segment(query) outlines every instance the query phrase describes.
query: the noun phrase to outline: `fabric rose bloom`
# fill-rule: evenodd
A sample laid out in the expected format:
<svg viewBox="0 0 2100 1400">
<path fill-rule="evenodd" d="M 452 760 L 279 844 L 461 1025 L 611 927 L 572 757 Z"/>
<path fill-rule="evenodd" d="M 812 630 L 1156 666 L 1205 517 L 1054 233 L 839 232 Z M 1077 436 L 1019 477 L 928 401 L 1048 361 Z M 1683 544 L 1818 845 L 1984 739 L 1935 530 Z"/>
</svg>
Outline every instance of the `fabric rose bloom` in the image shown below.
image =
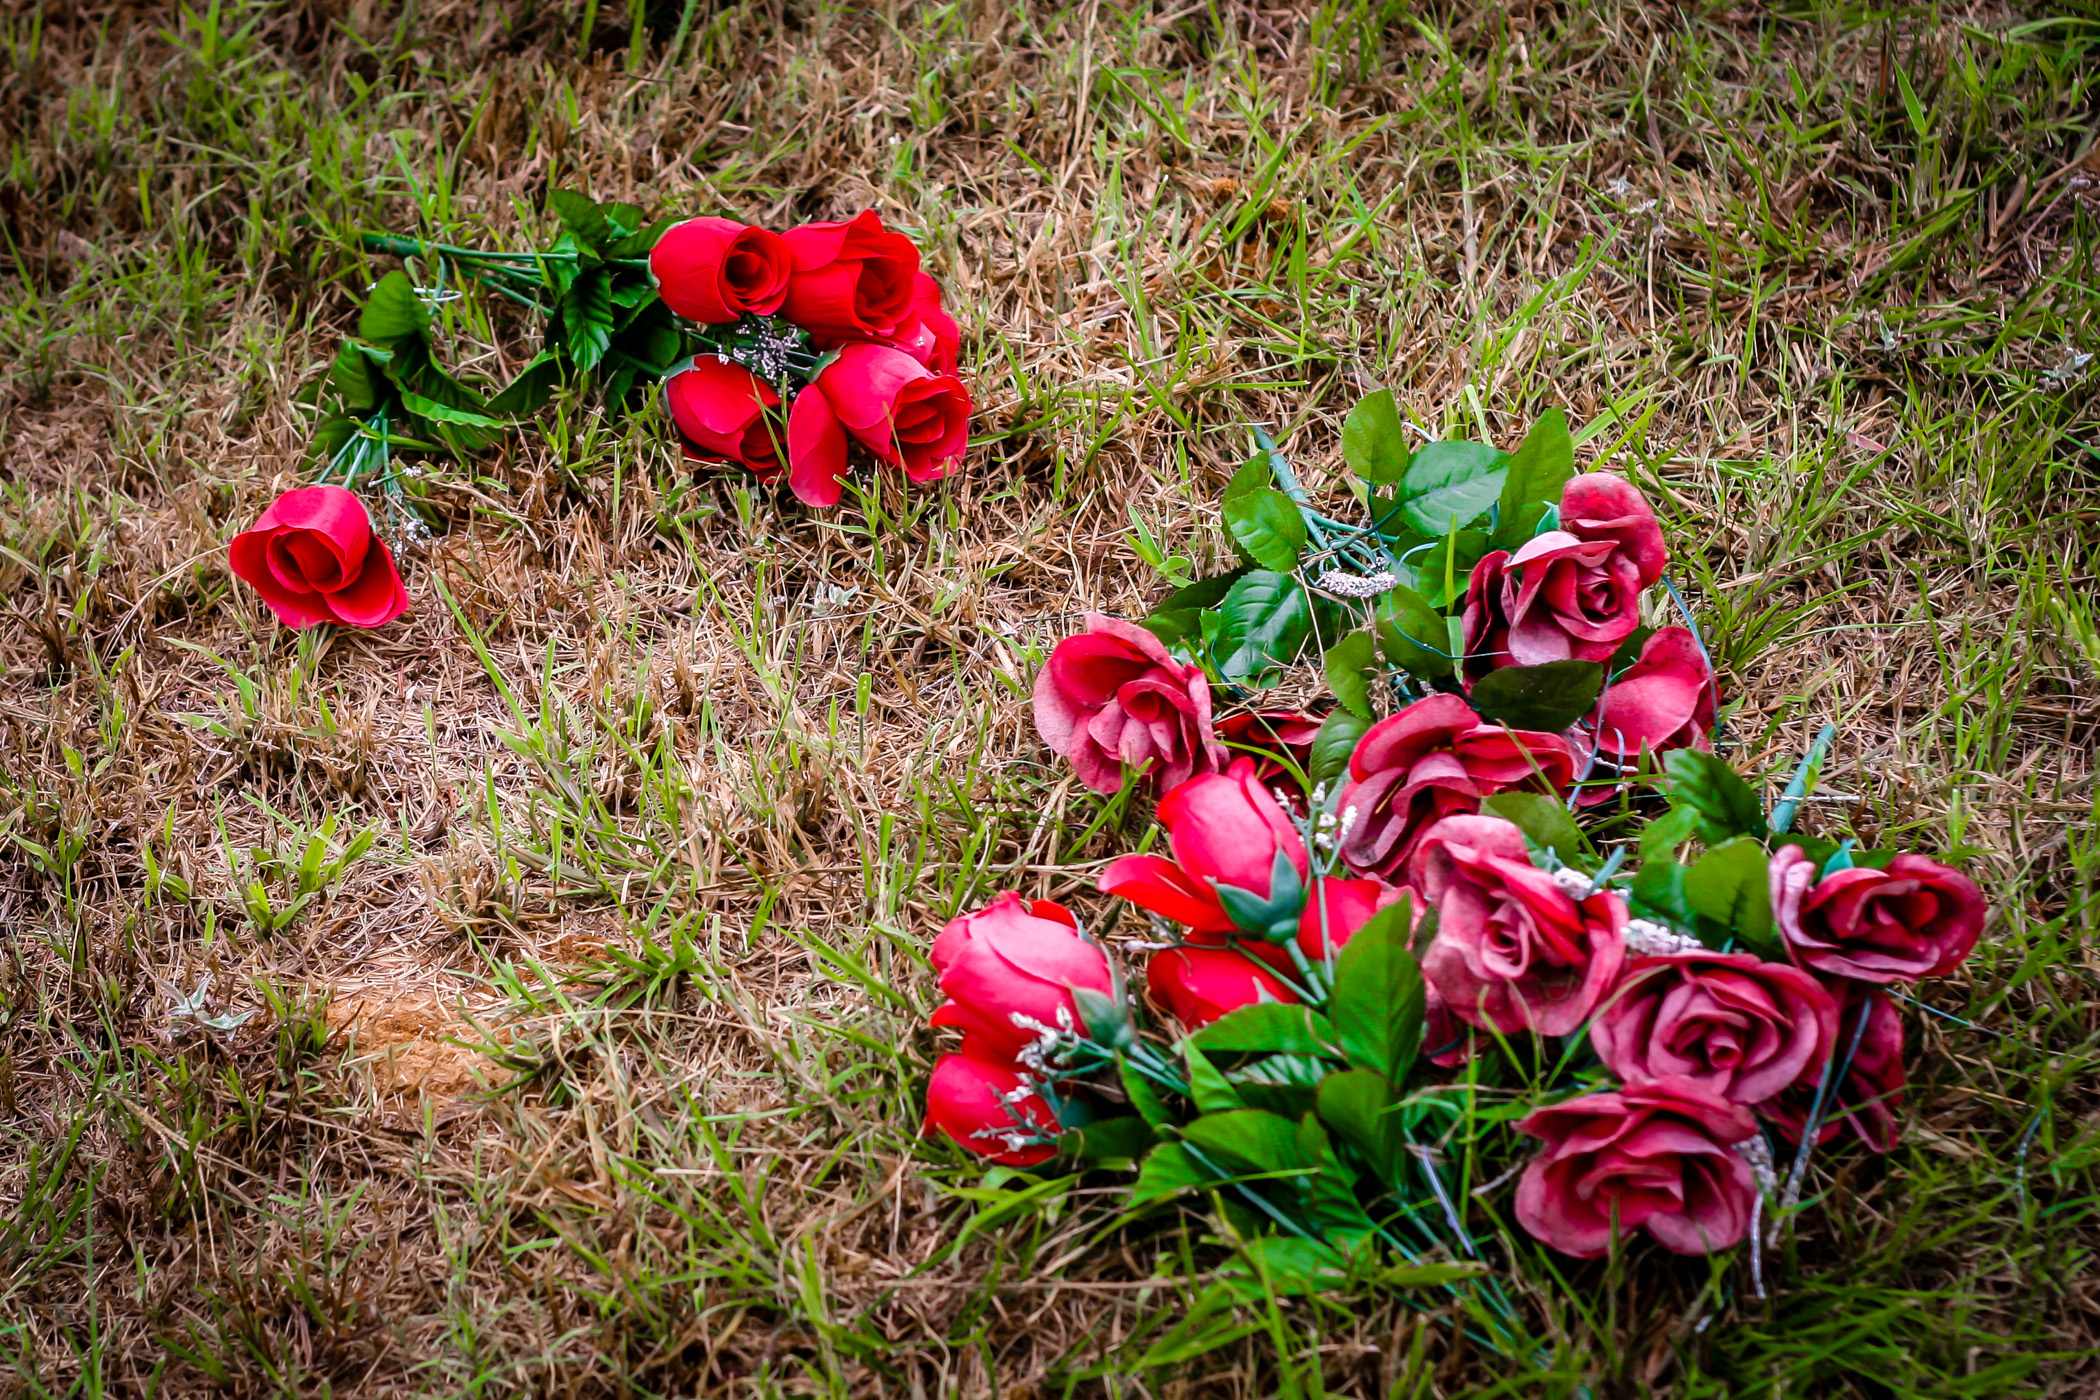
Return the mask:
<svg viewBox="0 0 2100 1400">
<path fill-rule="evenodd" d="M 1868 984 L 1847 981 L 1838 989 L 1842 1002 L 1828 1072 L 1844 1071 L 1826 1092 L 1816 1135 L 1818 1145 L 1848 1131 L 1875 1152 L 1889 1152 L 1897 1140 L 1896 1115 L 1907 1077 L 1902 1057 L 1903 1025 L 1893 1001 Z M 1824 1069 L 1818 1066 L 1781 1094 L 1758 1105 L 1758 1112 L 1790 1139 L 1798 1143 L 1807 1126 Z"/>
<path fill-rule="evenodd" d="M 1686 747 L 1709 750 L 1719 700 L 1714 675 L 1693 634 L 1683 627 L 1657 629 L 1645 642 L 1637 659 L 1610 681 L 1592 718 L 1599 755 L 1622 762 L 1636 760 L 1644 748 L 1653 754 Z"/>
<path fill-rule="evenodd" d="M 1025 901 L 1017 894 L 1005 891 L 984 908 L 951 920 L 934 942 L 931 957 L 942 991 L 949 999 L 931 1018 L 932 1025 L 962 1028 L 967 1049 L 988 1058 L 1010 1061 L 1039 1036 L 1039 1027 L 1074 1029 L 1084 1026 L 1072 991 L 1077 987 L 1111 995 L 1113 983 L 1105 952 L 1080 936 L 1071 914 L 1051 901 Z"/>
<path fill-rule="evenodd" d="M 1087 614 L 1085 631 L 1062 640 L 1037 676 L 1033 694 L 1034 722 L 1046 745 L 1072 763 L 1082 783 L 1096 792 L 1112 794 L 1122 789 L 1124 764 L 1164 789 L 1178 786 L 1196 773 L 1223 768 L 1226 758 L 1213 729 L 1209 686 L 1200 667 L 1175 661 L 1157 637 L 1142 627 L 1098 614 Z"/>
<path fill-rule="evenodd" d="M 1460 1021 L 1510 1034 L 1528 1028 L 1542 1035 L 1566 1035 L 1581 1026 L 1615 982 L 1625 958 L 1626 905 L 1618 894 L 1602 890 L 1579 902 L 1550 875 L 1532 865 L 1520 830 L 1510 822 L 1486 816 L 1453 816 L 1428 830 L 1413 861 L 1414 884 L 1440 915 L 1436 935 L 1421 960 L 1422 971 Z"/>
<path fill-rule="evenodd" d="M 1482 798 L 1512 787 L 1564 788 L 1575 779 L 1575 759 L 1566 739 L 1556 734 L 1510 730 L 1483 722 L 1461 696 L 1434 693 L 1372 726 L 1360 739 L 1350 759 L 1348 780 L 1337 807 L 1346 825 L 1339 853 L 1352 870 L 1394 878 L 1406 868 L 1425 830 L 1452 814 L 1477 812 Z"/>
<path fill-rule="evenodd" d="M 1764 962 L 1749 954 L 1690 952 L 1631 960 L 1616 992 L 1598 1013 L 1589 1037 L 1600 1058 L 1618 1079 L 1685 1077 L 1735 1103 L 1756 1104 L 1777 1094 L 1806 1073 L 1817 1072 L 1829 1058 L 1836 1033 L 1837 1007 L 1829 993 L 1810 975 L 1787 965 Z"/>
<path fill-rule="evenodd" d="M 792 492 L 809 505 L 835 505 L 847 450 L 846 435 L 820 394 L 805 390 L 797 396 L 786 418 L 784 441 L 778 416 L 779 394 L 742 365 L 705 354 L 665 382 L 665 400 L 688 456 L 697 460 L 725 460 L 747 466 L 766 484 L 777 480 L 785 467 Z"/>
<path fill-rule="evenodd" d="M 1188 1028 L 1202 1027 L 1239 1008 L 1263 1001 L 1295 1003 L 1300 999 L 1266 967 L 1238 951 L 1224 948 L 1193 947 L 1172 949 L 1153 954 L 1147 965 L 1147 987 L 1150 998 Z"/>
<path fill-rule="evenodd" d="M 1022 1167 L 1038 1164 L 1057 1154 L 1054 1141 L 1062 1132 L 1053 1109 L 1013 1067 L 967 1051 L 945 1055 L 936 1062 L 928 1087 L 925 1132 L 939 1130 L 964 1149 L 1000 1164 Z"/>
<path fill-rule="evenodd" d="M 943 295 L 937 280 L 922 272 L 916 277 L 913 306 L 914 318 L 892 341 L 897 347 L 937 374 L 951 375 L 956 373 L 959 365 L 960 329 L 954 319 L 943 308 Z"/>
<path fill-rule="evenodd" d="M 409 599 L 387 547 L 372 531 L 368 510 L 354 493 L 342 487 L 325 485 L 292 489 L 279 496 L 250 529 L 235 536 L 228 549 L 231 571 L 254 587 L 283 625 L 300 630 L 326 621 L 374 629 L 407 612 Z"/>
<path fill-rule="evenodd" d="M 650 254 L 650 266 L 664 304 L 677 315 L 706 324 L 735 323 L 743 314 L 772 315 L 784 304 L 794 259 L 780 235 L 725 218 L 706 217 L 685 221 L 665 231 Z"/>
<path fill-rule="evenodd" d="M 1251 759 L 1234 760 L 1225 774 L 1200 774 L 1172 788 L 1159 803 L 1156 817 L 1166 828 L 1173 859 L 1148 854 L 1123 856 L 1111 862 L 1099 878 L 1098 889 L 1198 931 L 1220 934 L 1240 931 L 1215 888 L 1227 884 L 1265 901 L 1276 893 L 1271 886 L 1280 855 L 1303 881 L 1310 869 L 1306 847 L 1289 815 L 1260 782 Z"/>
<path fill-rule="evenodd" d="M 1562 491 L 1558 528 L 1537 535 L 1513 553 L 1499 550 L 1484 557 L 1471 573 L 1463 621 L 1469 675 L 1509 664 L 1530 665 L 1571 658 L 1605 661 L 1639 624 L 1639 595 L 1660 578 L 1667 556 L 1661 530 L 1651 507 L 1631 485 L 1609 473 L 1588 473 L 1571 478 Z"/>
<path fill-rule="evenodd" d="M 791 229 L 781 236 L 794 262 L 784 301 L 785 316 L 820 341 L 872 340 L 890 337 L 912 320 L 920 270 L 920 252 L 907 236 L 885 230 L 878 215 L 871 209 L 845 222 L 814 222 Z"/>
<path fill-rule="evenodd" d="M 1702 1254 L 1736 1245 L 1749 1230 L 1757 1188 L 1752 1168 L 1732 1146 L 1756 1134 L 1756 1121 L 1749 1111 L 1685 1077 L 1632 1081 L 1618 1091 L 1595 1093 L 1536 1110 L 1516 1125 L 1520 1131 L 1545 1140 L 1544 1151 L 1524 1171 L 1514 1200 L 1517 1218 L 1527 1231 L 1559 1252 L 1589 1259 L 1609 1251 L 1615 1230 L 1645 1228 L 1662 1246 L 1681 1254 Z"/>
<path fill-rule="evenodd" d="M 940 479 L 961 459 L 967 446 L 970 400 L 960 381 L 951 375 L 935 374 L 902 350 L 873 344 L 849 344 L 838 352 L 838 358 L 821 372 L 812 389 L 803 391 L 795 400 L 798 419 L 807 401 L 814 435 L 816 417 L 839 425 L 883 461 L 902 467 L 911 481 L 925 483 Z M 822 454 L 796 466 L 807 482 L 795 488 L 802 499 L 825 507 L 838 502 L 847 465 L 845 436 L 827 428 Z"/>
<path fill-rule="evenodd" d="M 1817 881 L 1815 863 L 1797 846 L 1785 846 L 1771 858 L 1768 869 L 1774 917 L 1797 961 L 1821 973 L 1881 984 L 1949 973 L 1969 955 L 1979 938 L 1987 910 L 1980 889 L 1964 875 L 1928 858 L 1906 854 L 1893 857 L 1883 870 L 1860 867 L 1836 871 Z"/>
</svg>

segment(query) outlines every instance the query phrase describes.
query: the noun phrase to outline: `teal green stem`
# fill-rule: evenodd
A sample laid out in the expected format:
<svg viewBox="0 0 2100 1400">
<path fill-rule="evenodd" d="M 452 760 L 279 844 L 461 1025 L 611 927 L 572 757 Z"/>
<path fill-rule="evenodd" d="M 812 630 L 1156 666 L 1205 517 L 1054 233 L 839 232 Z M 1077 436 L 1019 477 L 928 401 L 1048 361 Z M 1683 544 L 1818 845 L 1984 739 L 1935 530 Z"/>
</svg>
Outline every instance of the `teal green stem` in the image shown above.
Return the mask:
<svg viewBox="0 0 2100 1400">
<path fill-rule="evenodd" d="M 1770 830 L 1775 834 L 1782 834 L 1789 830 L 1805 795 L 1810 772 L 1819 766 L 1834 739 L 1835 727 L 1834 723 L 1826 723 L 1822 727 L 1810 749 L 1796 769 L 1780 800 L 1774 807 L 1769 820 Z"/>
</svg>

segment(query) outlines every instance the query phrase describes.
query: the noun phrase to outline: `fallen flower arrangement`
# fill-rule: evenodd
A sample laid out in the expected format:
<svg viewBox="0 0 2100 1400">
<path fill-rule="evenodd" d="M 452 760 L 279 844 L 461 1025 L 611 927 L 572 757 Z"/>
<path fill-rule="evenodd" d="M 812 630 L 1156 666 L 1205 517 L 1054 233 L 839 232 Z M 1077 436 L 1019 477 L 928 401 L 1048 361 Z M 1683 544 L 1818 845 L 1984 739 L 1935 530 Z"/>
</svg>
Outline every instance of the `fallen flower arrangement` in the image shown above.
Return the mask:
<svg viewBox="0 0 2100 1400">
<path fill-rule="evenodd" d="M 1719 700 L 1706 646 L 1666 579 L 1664 535 L 1648 502 L 1617 475 L 1574 472 L 1573 441 L 1556 410 L 1510 455 L 1474 442 L 1404 446 L 1396 404 L 1382 391 L 1351 413 L 1342 440 L 1367 524 L 1318 514 L 1271 442 L 1228 485 L 1221 512 L 1241 567 L 1179 588 L 1139 624 L 1093 615 L 1047 659 L 1033 693 L 1040 735 L 1096 792 L 1157 791 L 1157 828 L 1098 877 L 1114 904 L 1093 936 L 1067 908 L 1006 893 L 949 923 L 930 952 L 945 1000 L 932 1023 L 962 1031 L 928 1084 L 928 1129 L 1005 1168 L 1037 1168 L 1055 1158 L 1133 1170 L 1132 1211 L 1200 1192 L 1284 1275 L 1312 1285 L 1379 1268 L 1450 1282 L 1480 1258 L 1506 1218 L 1562 1254 L 1597 1258 L 1640 1233 L 1677 1254 L 1752 1248 L 1798 1206 L 1812 1149 L 1842 1140 L 1888 1151 L 1905 1080 L 1898 987 L 1953 971 L 1976 945 L 1986 914 L 1978 886 L 1939 861 L 1791 830 L 1832 735 L 1826 727 L 1773 807 L 1712 749 Z M 1302 653 L 1320 656 L 1334 704 L 1323 713 L 1261 709 L 1257 693 Z M 1490 1329 L 1509 1306 L 1492 1287 L 1466 1298 Z M 1134 915 L 1148 921 L 1143 936 L 1111 938 Z"/>
</svg>

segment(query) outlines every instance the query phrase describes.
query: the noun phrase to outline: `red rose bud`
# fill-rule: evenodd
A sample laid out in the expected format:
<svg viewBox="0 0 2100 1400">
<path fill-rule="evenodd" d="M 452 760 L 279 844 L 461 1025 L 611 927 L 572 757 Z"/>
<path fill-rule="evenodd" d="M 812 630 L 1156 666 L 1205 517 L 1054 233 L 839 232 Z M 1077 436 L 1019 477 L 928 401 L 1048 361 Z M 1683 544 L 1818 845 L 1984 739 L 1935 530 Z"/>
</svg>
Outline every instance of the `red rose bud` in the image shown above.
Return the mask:
<svg viewBox="0 0 2100 1400">
<path fill-rule="evenodd" d="M 1764 962 L 1749 954 L 1690 952 L 1634 959 L 1591 1027 L 1590 1040 L 1600 1059 L 1620 1080 L 1682 1076 L 1736 1103 L 1759 1104 L 1829 1061 L 1836 1036 L 1837 1003 L 1812 976 L 1789 965 Z"/>
<path fill-rule="evenodd" d="M 1460 695 L 1435 694 L 1413 703 L 1369 729 L 1356 746 L 1338 808 L 1345 826 L 1339 853 L 1352 870 L 1395 878 L 1406 868 L 1425 830 L 1446 816 L 1477 812 L 1482 798 L 1512 787 L 1547 787 L 1560 791 L 1573 781 L 1577 767 L 1566 739 L 1558 734 L 1510 730 L 1483 722 Z"/>
<path fill-rule="evenodd" d="M 1897 855 L 1881 870 L 1859 867 L 1836 871 L 1818 880 L 1815 865 L 1798 846 L 1785 846 L 1771 858 L 1768 871 L 1774 917 L 1796 960 L 1818 972 L 1879 984 L 1947 974 L 1964 961 L 1979 939 L 1987 910 L 1976 883 L 1949 867 L 1919 855 Z"/>
<path fill-rule="evenodd" d="M 913 481 L 923 483 L 939 479 L 961 459 L 967 446 L 970 400 L 960 381 L 950 375 L 936 375 L 900 349 L 870 344 L 851 344 L 819 375 L 815 387 L 826 397 L 840 424 L 879 458 L 902 467 Z"/>
<path fill-rule="evenodd" d="M 1208 1024 L 1235 1010 L 1262 1001 L 1295 1003 L 1300 999 L 1264 965 L 1240 952 L 1223 948 L 1196 947 L 1171 949 L 1153 954 L 1147 965 L 1147 989 L 1151 1000 L 1191 1030 Z"/>
<path fill-rule="evenodd" d="M 265 603 L 283 624 L 299 630 L 325 621 L 375 629 L 408 610 L 409 598 L 385 544 L 373 533 L 367 509 L 354 493 L 337 485 L 296 488 L 280 495 L 251 529 L 235 536 L 228 549 L 231 571 L 257 589 Z"/>
<path fill-rule="evenodd" d="M 1692 633 L 1687 628 L 1671 627 L 1656 630 L 1644 644 L 1638 659 L 1610 681 L 1592 718 L 1599 754 L 1623 762 L 1636 760 L 1644 748 L 1653 754 L 1686 747 L 1710 750 L 1718 697 L 1713 672 Z"/>
<path fill-rule="evenodd" d="M 1757 1105 L 1757 1111 L 1792 1142 L 1799 1142 L 1816 1101 L 1817 1087 L 1825 1073 L 1844 1073 L 1825 1090 L 1816 1136 L 1818 1146 L 1847 1131 L 1875 1152 L 1889 1152 L 1897 1140 L 1896 1114 L 1900 1107 L 1907 1076 L 1902 1057 L 1903 1025 L 1894 1003 L 1867 984 L 1846 981 L 1833 988 L 1842 1003 L 1832 1041 L 1833 1051 L 1823 1065 L 1811 1066 L 1802 1077 L 1780 1094 Z"/>
<path fill-rule="evenodd" d="M 1758 1189 L 1752 1169 L 1732 1145 L 1754 1136 L 1757 1122 L 1749 1112 L 1687 1078 L 1634 1081 L 1617 1091 L 1591 1094 L 1536 1110 L 1517 1125 L 1519 1131 L 1545 1140 L 1545 1149 L 1523 1172 L 1514 1202 L 1517 1218 L 1527 1231 L 1556 1250 L 1579 1258 L 1607 1254 L 1615 1232 L 1645 1228 L 1662 1246 L 1681 1254 L 1702 1254 L 1730 1247 L 1745 1238 Z"/>
<path fill-rule="evenodd" d="M 1175 661 L 1157 637 L 1142 627 L 1098 614 L 1086 615 L 1087 630 L 1061 640 L 1037 676 L 1033 694 L 1034 722 L 1046 745 L 1072 763 L 1081 781 L 1096 792 L 1115 793 L 1121 789 L 1125 764 L 1161 788 L 1175 787 L 1197 773 L 1224 767 L 1226 758 L 1213 730 L 1209 686 L 1200 667 Z"/>
<path fill-rule="evenodd" d="M 1168 830 L 1173 860 L 1151 854 L 1119 857 L 1104 870 L 1097 885 L 1102 892 L 1123 897 L 1158 915 L 1206 933 L 1235 933 L 1242 930 L 1219 897 L 1215 885 L 1228 885 L 1259 900 L 1270 899 L 1277 870 L 1293 870 L 1302 883 L 1310 868 L 1303 840 L 1279 802 L 1259 783 L 1252 761 L 1235 760 L 1225 774 L 1200 774 L 1173 788 L 1159 803 L 1156 817 Z"/>
<path fill-rule="evenodd" d="M 766 411 L 780 404 L 779 394 L 741 365 L 709 354 L 694 359 L 691 367 L 665 380 L 665 400 L 689 457 L 740 463 L 771 482 L 782 470 L 781 453 L 786 448 L 779 421 Z"/>
<path fill-rule="evenodd" d="M 1227 717 L 1218 724 L 1218 736 L 1232 755 L 1253 757 L 1259 777 L 1295 798 L 1305 794 L 1293 772 L 1304 773 L 1310 762 L 1311 750 L 1322 724 L 1321 717 L 1294 711 L 1242 712 Z"/>
<path fill-rule="evenodd" d="M 1581 1026 L 1615 982 L 1625 958 L 1626 905 L 1618 894 L 1602 890 L 1578 902 L 1553 876 L 1532 866 L 1520 829 L 1500 818 L 1461 815 L 1444 819 L 1426 832 L 1412 862 L 1413 883 L 1439 914 L 1436 936 L 1421 960 L 1422 971 L 1460 1021 L 1509 1034 L 1529 1028 L 1543 1035 L 1566 1035 Z"/>
<path fill-rule="evenodd" d="M 951 375 L 956 373 L 959 362 L 960 330 L 956 322 L 942 307 L 942 292 L 936 280 L 922 272 L 916 277 L 912 320 L 895 336 L 894 345 L 937 374 Z"/>
<path fill-rule="evenodd" d="M 950 999 L 932 1016 L 932 1025 L 963 1028 L 966 1048 L 983 1058 L 1010 1062 L 1046 1029 L 1083 1033 L 1085 1024 L 1072 992 L 1079 987 L 1112 996 L 1113 983 L 1105 952 L 1080 936 L 1070 913 L 1050 901 L 1026 901 L 1010 891 L 997 896 L 987 907 L 951 920 L 936 940 L 931 955 L 942 991 Z"/>
<path fill-rule="evenodd" d="M 1463 623 L 1469 675 L 1510 664 L 1531 665 L 1571 658 L 1605 661 L 1639 624 L 1639 595 L 1660 577 L 1667 555 L 1653 510 L 1635 489 L 1614 475 L 1591 472 L 1571 479 L 1562 492 L 1559 528 L 1539 534 L 1512 553 L 1500 550 L 1483 558 L 1470 574 Z"/>
<path fill-rule="evenodd" d="M 920 253 L 908 237 L 884 229 L 878 215 L 871 209 L 846 222 L 812 222 L 787 231 L 782 237 L 794 261 L 783 308 L 788 319 L 821 341 L 879 339 L 895 334 L 912 319 L 920 266 Z"/>
<path fill-rule="evenodd" d="M 780 309 L 786 297 L 794 260 L 781 235 L 726 219 L 708 217 L 685 221 L 666 231 L 651 252 L 650 265 L 664 303 L 676 314 L 706 324 L 730 324 L 745 314 L 770 315 Z"/>
<path fill-rule="evenodd" d="M 928 1087 L 925 1132 L 940 1131 L 966 1150 L 1000 1164 L 1022 1167 L 1035 1165 L 1056 1155 L 1054 1141 L 1062 1132 L 1053 1109 L 1013 1067 L 981 1058 L 966 1052 L 944 1055 L 936 1062 Z"/>
</svg>

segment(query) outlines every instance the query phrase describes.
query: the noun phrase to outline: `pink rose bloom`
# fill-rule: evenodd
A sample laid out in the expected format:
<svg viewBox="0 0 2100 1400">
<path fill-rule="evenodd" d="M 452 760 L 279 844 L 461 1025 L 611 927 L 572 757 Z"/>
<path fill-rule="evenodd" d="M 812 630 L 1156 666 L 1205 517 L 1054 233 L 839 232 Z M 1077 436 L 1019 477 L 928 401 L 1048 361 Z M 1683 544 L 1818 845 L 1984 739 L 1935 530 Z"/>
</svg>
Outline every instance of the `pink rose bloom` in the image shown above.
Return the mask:
<svg viewBox="0 0 2100 1400">
<path fill-rule="evenodd" d="M 1147 987 L 1149 998 L 1187 1028 L 1200 1028 L 1239 1008 L 1264 1001 L 1294 1004 L 1300 999 L 1263 964 L 1237 951 L 1225 948 L 1192 947 L 1172 949 L 1152 954 L 1147 967 Z"/>
<path fill-rule="evenodd" d="M 1461 815 L 1447 818 L 1426 832 L 1411 866 L 1415 886 L 1439 914 L 1437 932 L 1421 961 L 1422 971 L 1460 1021 L 1509 1034 L 1529 1028 L 1542 1035 L 1566 1035 L 1581 1026 L 1615 982 L 1625 958 L 1626 905 L 1618 894 L 1602 890 L 1578 902 L 1546 873 L 1532 865 L 1519 828 L 1500 818 Z"/>
<path fill-rule="evenodd" d="M 1470 575 L 1463 621 L 1470 675 L 1510 664 L 1531 665 L 1570 658 L 1605 661 L 1639 624 L 1639 596 L 1661 576 L 1667 555 L 1658 521 L 1638 491 L 1614 474 L 1588 473 L 1571 478 L 1562 491 L 1559 528 L 1539 534 L 1512 553 L 1500 550 L 1483 558 Z"/>
<path fill-rule="evenodd" d="M 1035 1140 L 1043 1135 L 1055 1139 L 1062 1130 L 1050 1105 L 1010 1066 L 966 1051 L 945 1055 L 936 1062 L 927 1091 L 927 1115 L 922 1132 L 940 1131 L 964 1149 L 997 1163 L 1022 1167 L 1035 1165 L 1057 1154 L 1053 1142 Z"/>
<path fill-rule="evenodd" d="M 930 1018 L 933 1025 L 963 1028 L 966 1048 L 983 1059 L 1010 1061 L 1037 1036 L 1036 1026 L 1083 1028 L 1073 990 L 1080 987 L 1110 995 L 1113 984 L 1106 956 L 1100 947 L 1082 938 L 1070 913 L 1050 901 L 1024 901 L 1017 893 L 1003 892 L 986 907 L 951 920 L 934 942 L 932 960 L 947 1002 Z"/>
<path fill-rule="evenodd" d="M 1646 1229 L 1664 1247 L 1682 1254 L 1702 1254 L 1736 1245 L 1748 1232 L 1757 1189 L 1752 1169 L 1732 1146 L 1756 1134 L 1756 1120 L 1746 1109 L 1683 1077 L 1631 1082 L 1618 1091 L 1595 1093 L 1534 1111 L 1517 1125 L 1519 1131 L 1545 1140 L 1544 1151 L 1524 1170 L 1514 1203 L 1518 1220 L 1530 1234 L 1562 1253 L 1585 1258 L 1603 1256 L 1611 1247 L 1614 1230 Z"/>
<path fill-rule="evenodd" d="M 1634 762 L 1644 749 L 1655 754 L 1681 748 L 1709 750 L 1719 698 L 1713 673 L 1690 630 L 1679 627 L 1660 628 L 1647 639 L 1637 660 L 1609 682 L 1591 719 L 1600 756 L 1620 762 Z"/>
<path fill-rule="evenodd" d="M 1860 982 L 1844 982 L 1832 989 L 1843 1003 L 1828 1064 L 1833 1073 L 1850 1050 L 1852 1056 L 1843 1076 L 1826 1093 L 1816 1138 L 1819 1145 L 1848 1132 L 1877 1153 L 1891 1150 L 1898 1136 L 1895 1114 L 1900 1108 L 1907 1075 L 1902 1057 L 1903 1025 L 1892 1000 Z M 1759 1113 L 1789 1140 L 1798 1143 L 1805 1129 L 1824 1067 L 1814 1065 L 1792 1087 L 1756 1106 Z"/>
<path fill-rule="evenodd" d="M 1774 918 L 1797 961 L 1821 973 L 1879 984 L 1947 974 L 1967 957 L 1979 939 L 1987 911 L 1977 884 L 1958 872 L 1923 856 L 1896 855 L 1883 870 L 1853 867 L 1816 880 L 1816 866 L 1798 846 L 1784 846 L 1770 859 L 1769 876 Z"/>
<path fill-rule="evenodd" d="M 1439 693 L 1421 699 L 1374 725 L 1356 744 L 1338 809 L 1347 828 L 1339 850 L 1344 862 L 1358 872 L 1394 878 L 1407 867 L 1425 830 L 1452 814 L 1476 813 L 1483 797 L 1518 786 L 1565 790 L 1576 774 L 1574 756 L 1565 737 L 1557 734 L 1509 730 L 1483 722 L 1461 696 Z"/>
<path fill-rule="evenodd" d="M 1130 855 L 1113 860 L 1100 876 L 1097 888 L 1199 932 L 1222 934 L 1238 932 L 1238 927 L 1219 899 L 1213 882 L 1233 886 L 1264 899 L 1271 897 L 1275 859 L 1281 851 L 1304 880 L 1311 868 L 1303 840 L 1279 801 L 1259 782 L 1253 761 L 1240 758 L 1224 774 L 1202 773 L 1172 788 L 1158 804 L 1157 819 L 1167 828 L 1172 860 L 1156 855 Z"/>
<path fill-rule="evenodd" d="M 1631 960 L 1616 991 L 1599 1012 L 1589 1035 L 1600 1058 L 1619 1079 L 1684 1077 L 1736 1103 L 1757 1105 L 1828 1061 L 1836 1032 L 1837 1004 L 1814 977 L 1789 965 L 1764 962 L 1752 955 L 1693 951 Z"/>
<path fill-rule="evenodd" d="M 1195 774 L 1225 768 L 1226 754 L 1213 732 L 1210 690 L 1200 667 L 1175 661 L 1158 638 L 1144 628 L 1096 613 L 1086 616 L 1087 630 L 1061 640 L 1035 680 L 1033 704 L 1036 729 L 1051 749 L 1071 761 L 1081 781 L 1096 792 L 1120 792 L 1125 764 L 1161 788 L 1175 788 Z"/>
</svg>

